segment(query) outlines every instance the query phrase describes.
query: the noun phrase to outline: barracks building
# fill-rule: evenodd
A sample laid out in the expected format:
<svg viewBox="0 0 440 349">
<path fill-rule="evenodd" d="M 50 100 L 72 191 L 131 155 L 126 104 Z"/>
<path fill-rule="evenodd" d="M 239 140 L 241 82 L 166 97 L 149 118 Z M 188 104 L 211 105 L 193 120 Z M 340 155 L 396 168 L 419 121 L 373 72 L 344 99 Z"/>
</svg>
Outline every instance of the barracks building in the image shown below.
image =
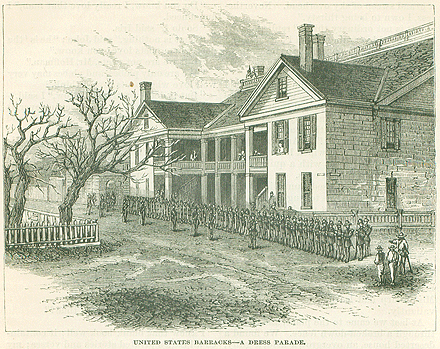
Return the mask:
<svg viewBox="0 0 440 349">
<path fill-rule="evenodd" d="M 153 197 L 159 190 L 168 198 L 175 197 L 202 203 L 244 207 L 267 201 L 272 191 L 278 208 L 283 209 L 290 207 L 298 211 L 319 211 L 338 212 L 356 209 L 369 212 L 400 209 L 409 210 L 435 210 L 435 123 L 433 23 L 429 23 L 329 57 L 324 56 L 325 36 L 313 33 L 314 25 L 304 24 L 299 27 L 299 56 L 282 54 L 267 71 L 262 65 L 249 69 L 237 92 L 220 103 L 196 103 L 151 100 L 152 82 L 140 82 L 141 101 L 135 116 L 141 146 L 130 153 L 131 166 L 136 165 L 156 142 L 162 142 L 164 151 L 150 160 L 150 165 L 164 163 L 174 151 L 185 154 L 185 159 L 172 165 L 175 175 L 152 166 L 133 174 L 130 183 L 130 195 Z"/>
</svg>

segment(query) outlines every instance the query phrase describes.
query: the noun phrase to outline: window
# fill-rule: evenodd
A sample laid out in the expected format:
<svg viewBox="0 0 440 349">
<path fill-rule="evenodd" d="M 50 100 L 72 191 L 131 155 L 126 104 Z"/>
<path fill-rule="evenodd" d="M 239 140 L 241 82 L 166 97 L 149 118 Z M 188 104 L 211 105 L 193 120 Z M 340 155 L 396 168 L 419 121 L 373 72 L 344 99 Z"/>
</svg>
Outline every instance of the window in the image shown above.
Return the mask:
<svg viewBox="0 0 440 349">
<path fill-rule="evenodd" d="M 286 207 L 286 201 L 285 203 L 286 197 L 286 177 L 285 173 L 278 173 L 276 174 L 277 192 L 277 206 L 281 208 Z"/>
<path fill-rule="evenodd" d="M 149 120 L 148 118 L 144 118 L 143 121 L 143 128 L 144 130 L 148 130 L 149 128 Z"/>
<path fill-rule="evenodd" d="M 312 173 L 310 172 L 302 172 L 302 209 L 312 209 Z"/>
<path fill-rule="evenodd" d="M 287 78 L 285 75 L 284 77 L 280 77 L 278 78 L 277 93 L 277 99 L 282 98 L 286 98 L 287 96 Z"/>
<path fill-rule="evenodd" d="M 273 127 L 272 136 L 272 155 L 279 154 L 287 154 L 289 146 L 289 120 L 283 120 L 281 121 L 277 121 L 272 123 L 272 129 Z"/>
<path fill-rule="evenodd" d="M 386 178 L 386 199 L 387 209 L 396 209 L 396 201 L 397 197 L 396 192 L 396 178 L 390 177 L 392 178 Z"/>
<path fill-rule="evenodd" d="M 400 150 L 400 119 L 395 119 L 381 118 L 381 137 L 382 135 L 381 145 L 382 149 L 387 149 Z"/>
<path fill-rule="evenodd" d="M 298 151 L 303 152 L 308 152 L 316 149 L 316 137 L 317 119 L 316 114 L 312 115 L 305 116 L 298 118 Z"/>
</svg>

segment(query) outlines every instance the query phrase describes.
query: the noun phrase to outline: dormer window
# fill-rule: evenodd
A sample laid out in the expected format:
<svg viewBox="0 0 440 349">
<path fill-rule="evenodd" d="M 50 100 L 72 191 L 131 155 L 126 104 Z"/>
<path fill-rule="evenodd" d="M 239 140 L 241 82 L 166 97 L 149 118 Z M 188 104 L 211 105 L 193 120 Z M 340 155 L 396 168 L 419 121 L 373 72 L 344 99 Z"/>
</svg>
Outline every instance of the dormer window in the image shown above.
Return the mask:
<svg viewBox="0 0 440 349">
<path fill-rule="evenodd" d="M 287 76 L 283 76 L 278 78 L 277 93 L 277 99 L 284 98 L 288 97 L 287 96 Z"/>
<path fill-rule="evenodd" d="M 144 118 L 143 121 L 143 128 L 144 130 L 148 130 L 149 128 L 149 118 Z"/>
</svg>

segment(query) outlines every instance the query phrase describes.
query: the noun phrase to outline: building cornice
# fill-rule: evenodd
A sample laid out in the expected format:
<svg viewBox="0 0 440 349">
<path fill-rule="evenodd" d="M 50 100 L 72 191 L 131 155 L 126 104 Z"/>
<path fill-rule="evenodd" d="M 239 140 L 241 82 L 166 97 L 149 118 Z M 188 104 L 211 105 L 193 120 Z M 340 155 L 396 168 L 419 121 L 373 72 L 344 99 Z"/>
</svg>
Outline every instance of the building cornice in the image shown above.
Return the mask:
<svg viewBox="0 0 440 349">
<path fill-rule="evenodd" d="M 376 40 L 370 43 L 356 47 L 347 51 L 336 53 L 330 56 L 325 57 L 325 60 L 343 63 L 346 63 L 352 60 L 371 55 L 380 52 L 396 48 L 434 37 L 434 22 L 430 22 L 425 24 Z"/>
</svg>

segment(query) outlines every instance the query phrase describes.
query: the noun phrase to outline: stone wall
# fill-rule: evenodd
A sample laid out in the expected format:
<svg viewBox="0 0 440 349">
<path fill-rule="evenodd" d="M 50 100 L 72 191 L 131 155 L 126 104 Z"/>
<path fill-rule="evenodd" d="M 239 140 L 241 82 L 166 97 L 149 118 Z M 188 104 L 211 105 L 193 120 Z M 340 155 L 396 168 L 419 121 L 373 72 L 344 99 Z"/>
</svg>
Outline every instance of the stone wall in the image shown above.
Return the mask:
<svg viewBox="0 0 440 349">
<path fill-rule="evenodd" d="M 359 209 L 365 211 L 386 210 L 386 178 L 391 177 L 397 178 L 397 207 L 406 210 L 419 210 L 435 209 L 436 198 L 435 193 L 435 118 L 429 115 L 403 114 L 403 112 L 381 111 L 373 118 L 372 108 L 350 107 L 345 106 L 329 105 L 327 109 L 327 138 L 326 142 L 327 152 L 327 199 L 329 211 L 343 211 L 351 209 Z M 380 117 L 392 117 L 401 119 L 401 146 L 399 151 L 382 150 L 380 140 Z"/>
</svg>

